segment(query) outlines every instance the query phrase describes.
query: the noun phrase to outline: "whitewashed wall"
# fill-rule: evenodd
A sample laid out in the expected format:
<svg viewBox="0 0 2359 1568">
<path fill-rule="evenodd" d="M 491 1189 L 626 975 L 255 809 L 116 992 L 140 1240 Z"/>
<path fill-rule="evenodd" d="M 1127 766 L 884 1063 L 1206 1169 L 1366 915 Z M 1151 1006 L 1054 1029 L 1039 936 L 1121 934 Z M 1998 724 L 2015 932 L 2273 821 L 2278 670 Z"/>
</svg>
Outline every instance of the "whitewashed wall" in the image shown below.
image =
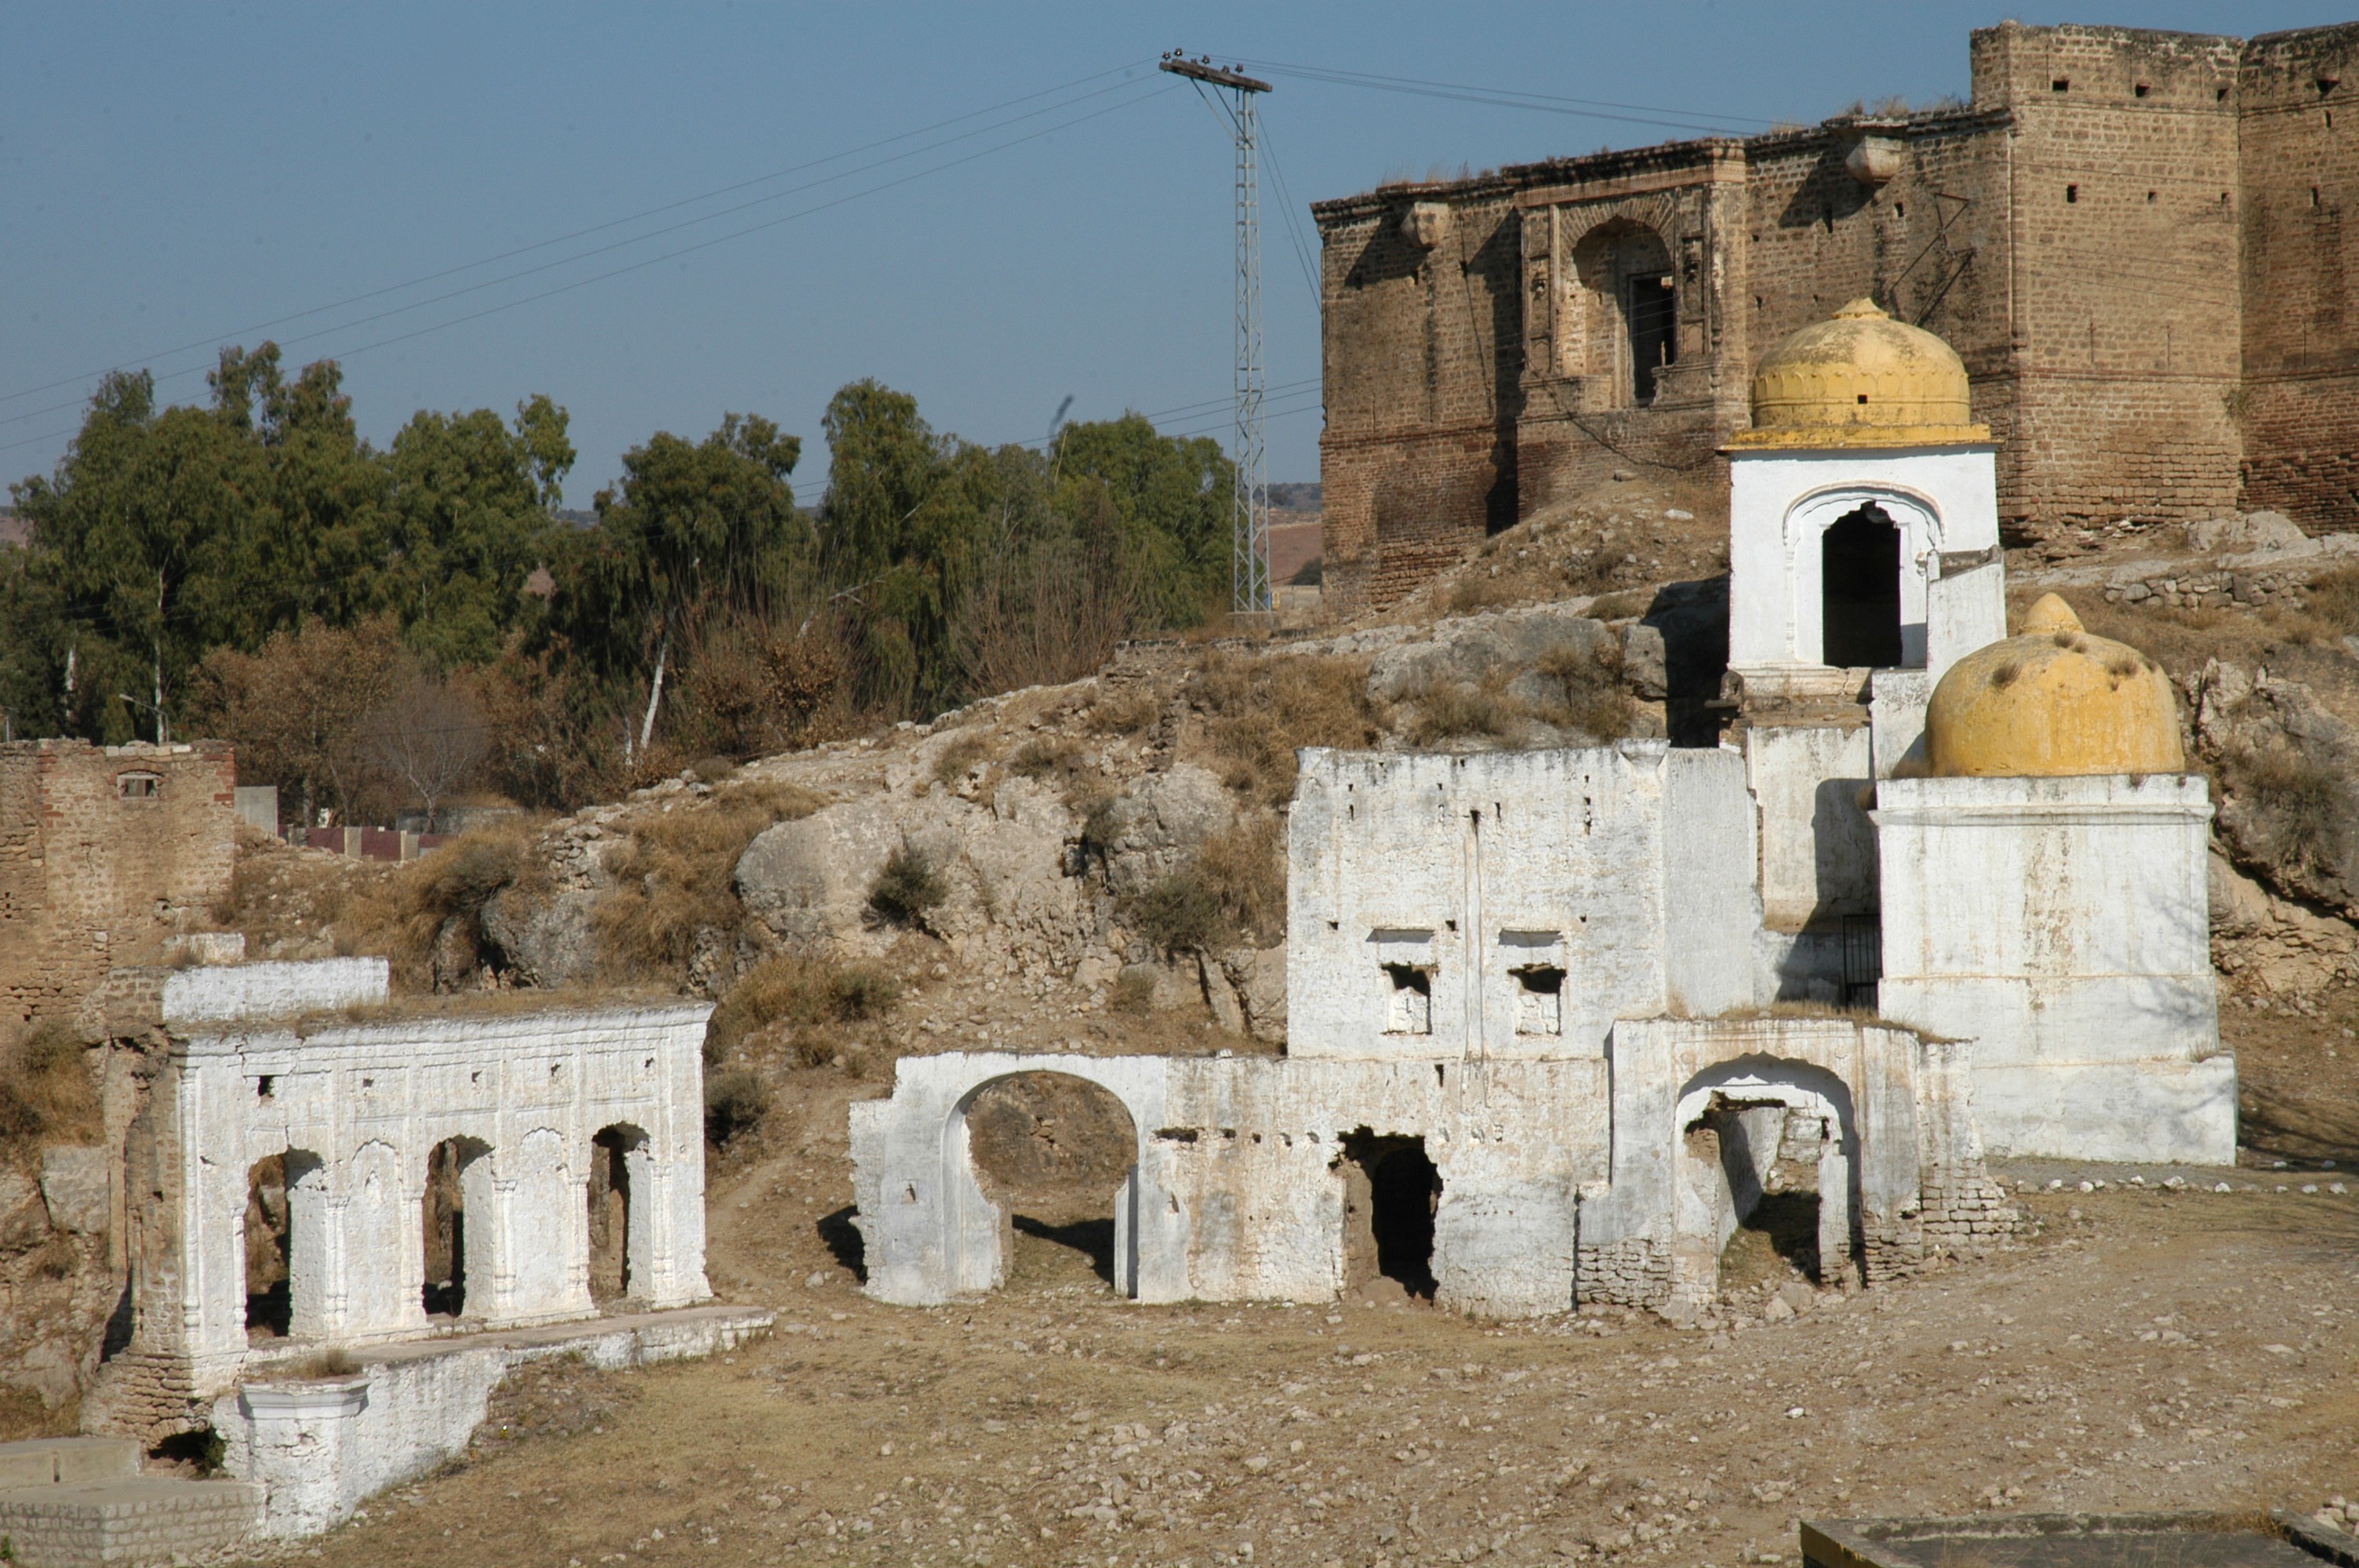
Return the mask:
<svg viewBox="0 0 2359 1568">
<path fill-rule="evenodd" d="M 172 1286 L 166 1298 L 138 1300 L 136 1347 L 188 1355 L 202 1393 L 229 1386 L 246 1357 L 244 1227 L 251 1166 L 267 1155 L 288 1156 L 291 1290 L 298 1338 L 359 1345 L 425 1333 L 422 1204 L 430 1150 L 446 1139 L 469 1140 L 477 1155 L 461 1177 L 466 1209 L 466 1319 L 488 1327 L 590 1315 L 587 1185 L 594 1135 L 613 1126 L 644 1134 L 643 1153 L 630 1164 L 640 1268 L 629 1293 L 650 1307 L 674 1306 L 705 1299 L 701 1044 L 709 1004 L 419 1018 L 343 1024 L 302 1035 L 285 1026 L 196 1035 L 176 1043 L 168 1091 L 180 1204 L 169 1217 Z"/>
<path fill-rule="evenodd" d="M 1739 759 L 1719 752 L 1675 751 L 1657 741 L 1605 748 L 1449 755 L 1303 752 L 1289 826 L 1288 982 L 1288 1053 L 1292 1057 L 1426 1061 L 1598 1056 L 1614 1019 L 1680 1005 L 1711 1008 L 1751 1000 L 1750 944 L 1760 915 L 1753 890 L 1753 818 Z M 1542 965 L 1565 971 L 1554 1026 L 1534 1019 L 1515 971 Z M 1404 1027 L 1388 964 L 1419 968 L 1430 984 L 1430 1016 Z"/>
<path fill-rule="evenodd" d="M 2208 782 L 2195 775 L 1885 780 L 1875 814 L 1880 846 L 1884 969 L 1879 1005 L 1887 1016 L 1973 1044 L 1976 1099 L 1987 1144 L 2014 1153 L 2071 1158 L 2232 1163 L 2234 1156 L 2234 1066 L 2219 1040 L 2207 892 Z"/>
<path fill-rule="evenodd" d="M 1962 654 L 2004 633 L 2004 574 L 1994 566 L 1954 577 L 1937 590 L 1929 586 L 1943 573 L 1940 555 L 1989 550 L 1998 546 L 1994 448 L 1962 446 L 1908 449 L 1737 452 L 1731 457 L 1731 588 L 1730 664 L 1734 666 L 1821 664 L 1821 537 L 1831 524 L 1864 503 L 1879 504 L 1901 529 L 1901 626 L 1904 664 L 1939 673 Z"/>
</svg>

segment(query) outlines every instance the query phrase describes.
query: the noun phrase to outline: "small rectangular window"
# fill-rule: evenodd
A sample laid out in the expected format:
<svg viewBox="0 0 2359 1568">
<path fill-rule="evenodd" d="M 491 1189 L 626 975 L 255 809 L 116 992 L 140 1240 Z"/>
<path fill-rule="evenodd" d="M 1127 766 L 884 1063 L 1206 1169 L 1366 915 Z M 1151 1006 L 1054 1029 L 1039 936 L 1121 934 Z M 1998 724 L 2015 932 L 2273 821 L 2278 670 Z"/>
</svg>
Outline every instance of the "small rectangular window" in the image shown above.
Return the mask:
<svg viewBox="0 0 2359 1568">
<path fill-rule="evenodd" d="M 2065 198 L 2068 204 L 2078 203 L 2078 184 L 2069 184 L 2066 188 Z"/>
<path fill-rule="evenodd" d="M 150 800 L 159 796 L 161 780 L 158 774 L 145 773 L 125 773 L 117 776 L 118 797 L 126 800 Z"/>
<path fill-rule="evenodd" d="M 2051 80 L 2051 91 L 2058 92 L 2066 92 L 2069 89 L 2069 78 L 2060 77 Z"/>
<path fill-rule="evenodd" d="M 2145 99 L 2149 93 L 2149 83 L 2139 82 L 2134 86 L 2134 96 L 2139 99 Z"/>
<path fill-rule="evenodd" d="M 1423 969 L 1406 964 L 1388 963 L 1382 967 L 1390 985 L 1386 1033 L 1431 1034 L 1431 976 Z"/>
<path fill-rule="evenodd" d="M 1562 995 L 1565 970 L 1553 966 L 1533 966 L 1514 971 L 1517 985 L 1516 1031 L 1520 1035 L 1560 1035 L 1563 1033 Z"/>
</svg>

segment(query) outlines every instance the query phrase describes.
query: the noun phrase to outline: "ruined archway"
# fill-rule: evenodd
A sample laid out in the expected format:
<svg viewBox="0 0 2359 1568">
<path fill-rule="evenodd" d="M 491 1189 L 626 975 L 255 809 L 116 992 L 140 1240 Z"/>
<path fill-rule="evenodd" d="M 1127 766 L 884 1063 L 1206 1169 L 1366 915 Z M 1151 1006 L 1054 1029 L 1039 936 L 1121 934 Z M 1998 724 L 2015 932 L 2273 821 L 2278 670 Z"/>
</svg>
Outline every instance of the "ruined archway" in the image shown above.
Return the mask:
<svg viewBox="0 0 2359 1568">
<path fill-rule="evenodd" d="M 1678 1179 L 1673 1195 L 1672 1295 L 1700 1306 L 1719 1297 L 1725 1282 L 1753 1287 L 1798 1277 L 1822 1287 L 1855 1282 L 1859 1277 L 1858 1129 L 1850 1087 L 1832 1072 L 1810 1064 L 1753 1057 L 1719 1065 L 1696 1075 L 1679 1095 Z M 1786 1270 L 1758 1267 L 1767 1259 L 1783 1262 Z M 1724 1269 L 1743 1276 L 1723 1281 Z"/>
<path fill-rule="evenodd" d="M 490 1238 L 480 1223 L 471 1234 L 467 1221 L 468 1188 L 482 1186 L 483 1157 L 489 1152 L 488 1145 L 473 1138 L 455 1137 L 437 1142 L 428 1153 L 425 1188 L 420 1199 L 423 1253 L 421 1307 L 427 1316 L 456 1319 L 466 1314 L 469 1278 L 488 1281 L 490 1275 Z M 488 1219 L 490 1206 L 480 1196 L 475 1206 L 477 1216 Z M 474 1315 L 483 1315 L 479 1301 Z"/>
<path fill-rule="evenodd" d="M 647 1136 L 642 1128 L 616 1123 L 603 1129 L 592 1137 L 587 1195 L 590 1287 L 592 1302 L 601 1305 L 645 1296 L 652 1278 L 649 1150 Z"/>
<path fill-rule="evenodd" d="M 1100 1085 L 1070 1074 L 1038 1071 L 1006 1076 L 984 1085 L 965 1098 L 961 1114 L 973 1180 L 1001 1215 L 1001 1282 L 1058 1292 L 1112 1287 L 1128 1294 L 1128 1273 L 1117 1255 L 1126 1233 L 1121 1215 L 1138 1160 L 1138 1129 L 1121 1099 Z"/>
</svg>

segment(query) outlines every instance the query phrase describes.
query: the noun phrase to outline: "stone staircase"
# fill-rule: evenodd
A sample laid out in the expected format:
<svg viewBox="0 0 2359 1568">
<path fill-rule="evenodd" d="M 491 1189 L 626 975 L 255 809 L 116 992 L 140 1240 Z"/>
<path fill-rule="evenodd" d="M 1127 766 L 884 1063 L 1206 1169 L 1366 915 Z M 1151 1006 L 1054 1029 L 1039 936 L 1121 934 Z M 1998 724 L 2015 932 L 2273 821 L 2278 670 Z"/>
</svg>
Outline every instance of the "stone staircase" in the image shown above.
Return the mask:
<svg viewBox="0 0 2359 1568">
<path fill-rule="evenodd" d="M 138 1444 L 126 1440 L 82 1437 L 0 1444 L 0 1560 L 30 1568 L 140 1568 L 217 1553 L 245 1541 L 261 1519 L 262 1489 L 225 1479 L 197 1481 L 144 1475 Z"/>
</svg>

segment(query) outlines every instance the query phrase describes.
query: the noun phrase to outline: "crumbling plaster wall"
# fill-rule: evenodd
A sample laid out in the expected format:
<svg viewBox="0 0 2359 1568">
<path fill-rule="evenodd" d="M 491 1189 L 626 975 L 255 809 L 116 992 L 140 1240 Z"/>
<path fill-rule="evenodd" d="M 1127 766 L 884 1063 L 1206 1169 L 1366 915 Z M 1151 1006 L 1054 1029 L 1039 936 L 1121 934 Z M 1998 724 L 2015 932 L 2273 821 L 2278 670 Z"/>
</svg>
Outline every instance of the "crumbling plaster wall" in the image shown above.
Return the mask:
<svg viewBox="0 0 2359 1568">
<path fill-rule="evenodd" d="M 1773 1018 L 1626 1021 L 1616 1029 L 1613 1051 L 1611 1177 L 1586 1193 L 1581 1214 L 1580 1280 L 1582 1298 L 1655 1307 L 1697 1284 L 1680 1276 L 1682 1242 L 1706 1242 L 1705 1269 L 1716 1259 L 1724 1227 L 1700 1235 L 1697 1222 L 1723 1217 L 1683 1209 L 1680 1191 L 1683 1119 L 1714 1088 L 1740 1100 L 1828 1107 L 1843 1118 L 1836 1150 L 1846 1171 L 1853 1247 L 1869 1284 L 1905 1273 L 1937 1250 L 1970 1249 L 1996 1238 L 2011 1227 L 2000 1193 L 1984 1170 L 1964 1048 L 1899 1029 L 1841 1019 Z"/>
<path fill-rule="evenodd" d="M 1443 1182 L 1431 1261 L 1440 1304 L 1508 1317 L 1564 1310 L 1572 1297 L 1575 1189 L 1605 1170 L 1604 1072 L 1603 1062 L 1352 1062 L 1231 1057 L 1097 1057 L 956 1053 L 900 1060 L 893 1097 L 850 1108 L 856 1197 L 873 1296 L 900 1304 L 933 1304 L 1002 1282 L 1001 1217 L 977 1184 L 967 1150 L 963 1111 L 985 1085 L 1023 1073 L 1059 1073 L 1092 1081 L 1120 1099 L 1139 1131 L 1138 1162 L 1117 1200 L 1115 1285 L 1140 1301 L 1331 1299 L 1344 1287 L 1344 1139 L 1357 1130 L 1421 1139 Z"/>
<path fill-rule="evenodd" d="M 2233 1164 L 2235 1152 L 2235 1068 L 2219 1039 L 2207 891 L 2209 790 L 2201 775 L 1885 779 L 1876 787 L 1884 959 L 1879 1004 L 1885 1015 L 1947 1037 L 1974 1041 L 1975 1101 L 1988 1145 L 2017 1155 Z"/>
<path fill-rule="evenodd" d="M 1288 1054 L 1298 1058 L 1484 1060 L 1601 1055 L 1614 1018 L 1674 1007 L 1710 1012 L 1753 1000 L 1751 941 L 1761 921 L 1753 886 L 1754 816 L 1738 756 L 1631 741 L 1613 747 L 1466 754 L 1303 752 L 1289 823 L 1288 980 Z M 1528 998 L 1521 972 L 1554 969 L 1561 979 L 1552 1011 Z M 1429 989 L 1420 1001 L 1400 994 L 1413 974 Z"/>
<path fill-rule="evenodd" d="M 425 1334 L 422 1200 L 430 1150 L 447 1138 L 469 1141 L 466 1318 L 488 1327 L 591 1315 L 586 1185 L 593 1134 L 617 1125 L 639 1135 L 630 1163 L 635 1299 L 659 1308 L 705 1298 L 701 1044 L 707 1004 L 470 1016 L 394 1018 L 309 1030 L 282 1024 L 174 1038 L 131 1135 L 135 1314 L 126 1376 L 142 1367 L 167 1385 L 177 1364 L 199 1397 L 229 1386 L 248 1364 L 245 1236 L 250 1167 L 267 1155 L 289 1155 L 290 1273 L 297 1341 L 357 1344 Z"/>
</svg>

